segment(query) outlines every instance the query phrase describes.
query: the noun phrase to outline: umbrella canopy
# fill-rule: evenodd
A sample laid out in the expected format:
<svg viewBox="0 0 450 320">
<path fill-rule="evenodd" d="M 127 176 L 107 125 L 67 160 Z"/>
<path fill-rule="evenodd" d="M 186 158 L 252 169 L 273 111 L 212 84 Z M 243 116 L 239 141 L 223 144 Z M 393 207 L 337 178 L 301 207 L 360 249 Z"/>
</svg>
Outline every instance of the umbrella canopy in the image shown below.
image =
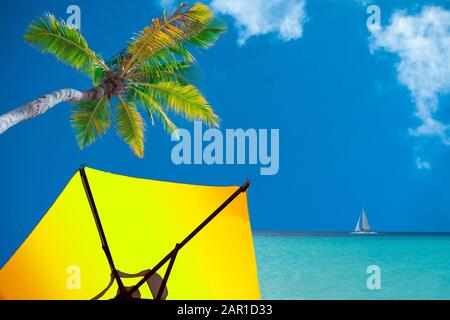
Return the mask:
<svg viewBox="0 0 450 320">
<path fill-rule="evenodd" d="M 173 183 L 128 177 L 86 168 L 85 170 L 115 266 L 122 273 L 135 274 L 152 268 L 201 223 L 225 200 L 235 191 L 237 187 L 215 187 Z M 24 242 L 0 271 L 0 299 L 91 299 L 104 289 L 110 281 L 111 270 L 102 248 L 98 232 L 80 176 L 77 172 L 72 178 L 56 201 Z M 254 250 L 245 193 L 241 193 L 233 201 L 178 252 L 166 286 L 168 299 L 260 299 Z M 149 286 L 140 286 L 139 293 L 142 298 L 154 298 Z M 115 282 L 102 298 L 112 298 L 116 296 L 118 288 Z M 122 278 L 125 287 L 133 286 L 141 278 Z M 163 278 L 168 262 L 157 273 Z M 158 282 L 157 275 L 148 281 Z"/>
</svg>

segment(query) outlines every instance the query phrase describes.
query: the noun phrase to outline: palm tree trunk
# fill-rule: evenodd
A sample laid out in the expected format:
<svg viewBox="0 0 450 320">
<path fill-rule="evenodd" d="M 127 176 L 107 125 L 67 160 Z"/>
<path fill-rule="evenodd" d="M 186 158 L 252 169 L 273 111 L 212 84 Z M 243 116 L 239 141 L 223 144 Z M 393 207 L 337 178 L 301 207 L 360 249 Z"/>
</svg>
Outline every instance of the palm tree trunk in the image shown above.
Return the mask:
<svg viewBox="0 0 450 320">
<path fill-rule="evenodd" d="M 0 134 L 4 133 L 9 128 L 25 120 L 27 120 L 42 114 L 52 108 L 56 105 L 63 102 L 70 102 L 86 100 L 92 100 L 100 98 L 104 93 L 104 89 L 99 87 L 86 91 L 79 91 L 75 89 L 64 89 L 58 90 L 34 100 L 25 105 L 17 108 L 0 116 Z"/>
</svg>

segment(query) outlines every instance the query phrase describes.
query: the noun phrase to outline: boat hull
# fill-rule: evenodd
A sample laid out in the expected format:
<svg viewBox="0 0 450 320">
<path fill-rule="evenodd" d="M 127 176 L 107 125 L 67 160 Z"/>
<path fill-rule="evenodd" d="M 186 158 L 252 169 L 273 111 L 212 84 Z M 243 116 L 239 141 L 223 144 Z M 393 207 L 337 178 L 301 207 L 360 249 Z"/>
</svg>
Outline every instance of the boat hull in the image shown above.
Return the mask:
<svg viewBox="0 0 450 320">
<path fill-rule="evenodd" d="M 378 234 L 378 232 L 370 231 L 354 231 L 356 232 L 351 232 L 352 235 L 371 235 Z"/>
</svg>

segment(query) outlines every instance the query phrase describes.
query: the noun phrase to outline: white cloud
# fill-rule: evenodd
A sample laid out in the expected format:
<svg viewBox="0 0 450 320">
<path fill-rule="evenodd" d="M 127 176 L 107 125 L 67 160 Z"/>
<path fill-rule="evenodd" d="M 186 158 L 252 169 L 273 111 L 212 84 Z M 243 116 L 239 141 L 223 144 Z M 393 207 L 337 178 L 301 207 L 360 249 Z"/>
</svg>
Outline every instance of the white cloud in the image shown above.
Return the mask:
<svg viewBox="0 0 450 320">
<path fill-rule="evenodd" d="M 306 19 L 305 6 L 305 0 L 213 0 L 211 3 L 212 8 L 217 12 L 231 16 L 235 19 L 235 24 L 239 32 L 238 44 L 243 45 L 250 37 L 272 33 L 278 34 L 279 38 L 285 41 L 294 40 L 301 38 L 303 33 L 303 25 Z"/>
<path fill-rule="evenodd" d="M 439 96 L 450 93 L 450 11 L 439 7 L 429 6 L 423 8 L 421 12 L 414 16 L 398 10 L 392 17 L 389 25 L 378 30 L 372 30 L 371 43 L 371 50 L 382 49 L 397 54 L 400 59 L 397 68 L 399 81 L 409 88 L 416 105 L 415 115 L 421 120 L 420 126 L 409 131 L 412 136 L 439 136 L 444 144 L 450 145 L 450 140 L 448 133 L 450 126 L 446 125 L 435 119 L 435 115 L 439 108 Z M 422 167 L 428 169 L 429 164 L 420 162 Z"/>
<path fill-rule="evenodd" d="M 430 163 L 424 160 L 423 160 L 419 157 L 417 157 L 416 160 L 416 165 L 418 169 L 425 170 L 430 170 L 431 168 L 431 167 Z"/>
</svg>

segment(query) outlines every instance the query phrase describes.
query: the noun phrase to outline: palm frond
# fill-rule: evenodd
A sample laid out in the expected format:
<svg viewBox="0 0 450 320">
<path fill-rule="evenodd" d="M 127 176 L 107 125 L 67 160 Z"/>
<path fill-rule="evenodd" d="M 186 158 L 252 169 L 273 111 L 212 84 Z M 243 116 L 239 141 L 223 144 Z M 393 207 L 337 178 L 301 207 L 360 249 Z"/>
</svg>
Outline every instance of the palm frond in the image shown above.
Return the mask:
<svg viewBox="0 0 450 320">
<path fill-rule="evenodd" d="M 156 66 L 165 64 L 167 63 L 176 62 L 195 63 L 195 57 L 187 50 L 185 46 L 181 44 L 177 44 L 176 46 L 165 48 L 157 52 L 146 60 L 146 64 Z"/>
<path fill-rule="evenodd" d="M 213 16 L 212 12 L 207 5 L 197 3 L 186 9 L 182 3 L 179 8 L 168 17 L 164 16 L 159 18 L 153 19 L 151 24 L 143 29 L 133 40 L 129 45 L 127 52 L 129 56 L 125 68 L 126 73 L 133 67 L 135 62 L 142 65 L 148 59 L 156 53 L 161 50 L 169 48 L 175 48 L 181 44 L 185 40 L 199 34 L 210 21 Z"/>
<path fill-rule="evenodd" d="M 186 69 L 196 61 L 194 57 L 183 45 L 179 44 L 177 46 L 163 49 L 157 52 L 153 55 L 148 58 L 143 64 L 136 64 L 133 70 L 126 75 L 126 79 L 133 79 L 135 74 L 140 72 L 143 67 L 144 71 L 147 68 L 161 69 L 169 72 L 168 68 L 174 69 L 174 66 L 179 66 L 175 69 L 180 69 L 179 71 L 183 71 L 181 69 Z M 174 73 L 178 70 L 173 70 Z"/>
<path fill-rule="evenodd" d="M 117 128 L 118 135 L 122 138 L 122 140 L 128 144 L 133 151 L 138 157 L 143 158 L 144 154 L 144 132 L 145 128 L 144 123 L 142 117 L 138 111 L 134 102 L 127 101 L 121 96 L 119 96 L 120 103 L 116 106 L 116 110 L 117 110 L 115 119 Z"/>
<path fill-rule="evenodd" d="M 219 37 L 227 31 L 227 27 L 225 23 L 220 19 L 213 17 L 208 23 L 200 32 L 200 33 L 192 35 L 189 39 L 188 37 L 187 42 L 191 45 L 199 47 L 206 49 L 213 45 L 217 41 Z"/>
<path fill-rule="evenodd" d="M 176 132 L 177 127 L 167 115 L 166 113 L 158 102 L 154 100 L 151 96 L 141 89 L 134 86 L 130 88 L 131 99 L 133 99 L 145 108 L 154 126 L 153 114 L 162 122 L 164 130 L 171 134 Z"/>
<path fill-rule="evenodd" d="M 74 127 L 76 139 L 80 147 L 83 148 L 93 142 L 107 131 L 110 126 L 110 120 L 108 104 L 106 99 L 103 98 L 97 101 L 85 101 L 74 103 L 75 107 L 72 112 L 71 121 L 73 129 Z"/>
<path fill-rule="evenodd" d="M 76 69 L 87 73 L 92 76 L 92 72 L 97 68 L 107 69 L 104 61 L 93 52 L 89 47 L 86 41 L 80 32 L 73 28 L 68 27 L 63 20 L 58 20 L 52 15 L 47 13 L 42 17 L 30 24 L 25 34 L 25 40 L 42 52 L 52 54 L 60 61 Z"/>
<path fill-rule="evenodd" d="M 190 62 L 188 63 L 193 63 L 195 62 L 195 58 L 192 54 L 187 48 L 185 44 L 181 43 L 178 43 L 172 47 L 166 48 L 157 53 L 159 55 L 172 55 L 174 58 L 174 60 L 181 61 Z"/>
<path fill-rule="evenodd" d="M 218 126 L 218 116 L 214 113 L 212 108 L 204 97 L 197 88 L 192 85 L 181 85 L 174 82 L 149 83 L 135 82 L 130 83 L 143 91 L 154 100 L 168 109 L 180 114 L 190 120 L 200 120 L 211 126 Z"/>
<path fill-rule="evenodd" d="M 130 76 L 130 80 L 141 82 L 157 83 L 158 82 L 176 82 L 180 84 L 187 84 L 187 80 L 184 78 L 182 73 L 188 70 L 191 66 L 191 64 L 186 62 L 170 61 L 171 62 L 162 63 L 157 65 L 145 64 L 141 68 L 137 70 Z"/>
<path fill-rule="evenodd" d="M 106 76 L 107 72 L 103 67 L 99 66 L 94 66 L 88 73 L 90 74 L 92 81 L 93 85 L 96 86 L 100 85 L 105 76 Z"/>
<path fill-rule="evenodd" d="M 152 55 L 147 58 L 146 63 L 150 65 L 159 65 L 170 62 L 174 62 L 194 63 L 196 60 L 194 56 L 188 48 L 191 47 L 198 47 L 206 49 L 214 44 L 220 36 L 220 35 L 226 31 L 226 28 L 220 26 L 225 26 L 217 19 L 213 19 L 203 28 L 199 28 L 198 33 L 192 32 L 182 41 L 178 42 L 172 46 L 168 46 L 157 51 Z"/>
</svg>

